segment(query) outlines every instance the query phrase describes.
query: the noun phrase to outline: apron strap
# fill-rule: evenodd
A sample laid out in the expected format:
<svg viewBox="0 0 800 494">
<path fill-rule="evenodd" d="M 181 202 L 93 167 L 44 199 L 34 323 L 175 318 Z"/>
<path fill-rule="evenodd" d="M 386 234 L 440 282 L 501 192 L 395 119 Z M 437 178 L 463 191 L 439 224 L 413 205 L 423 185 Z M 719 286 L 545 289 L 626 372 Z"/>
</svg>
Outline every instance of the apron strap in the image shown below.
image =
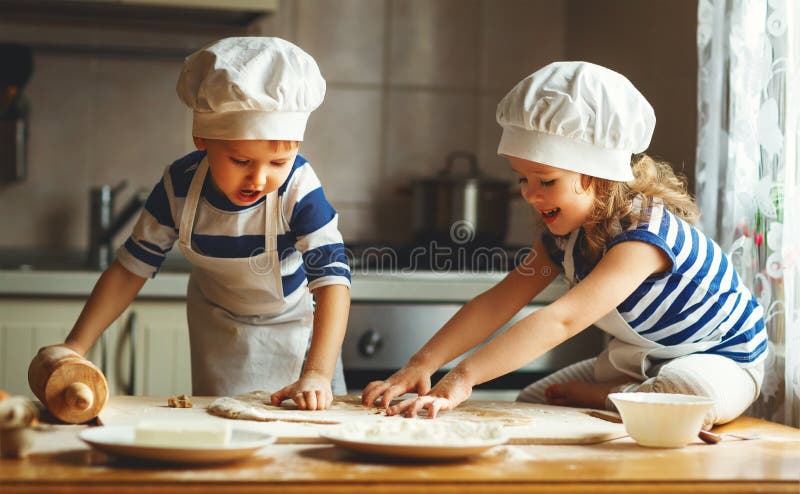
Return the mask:
<svg viewBox="0 0 800 494">
<path fill-rule="evenodd" d="M 564 256 L 564 273 L 570 286 L 574 286 L 574 271 L 575 273 L 574 264 L 574 249 L 578 236 L 580 230 L 578 229 L 571 233 L 566 245 Z"/>
<path fill-rule="evenodd" d="M 187 194 L 181 217 L 179 233 L 179 242 L 188 248 L 191 248 L 191 236 L 198 203 L 209 165 L 206 156 L 198 165 Z"/>
<path fill-rule="evenodd" d="M 277 227 L 281 217 L 280 212 L 280 199 L 278 189 L 267 195 L 265 199 L 265 252 L 272 252 L 277 251 Z"/>
</svg>

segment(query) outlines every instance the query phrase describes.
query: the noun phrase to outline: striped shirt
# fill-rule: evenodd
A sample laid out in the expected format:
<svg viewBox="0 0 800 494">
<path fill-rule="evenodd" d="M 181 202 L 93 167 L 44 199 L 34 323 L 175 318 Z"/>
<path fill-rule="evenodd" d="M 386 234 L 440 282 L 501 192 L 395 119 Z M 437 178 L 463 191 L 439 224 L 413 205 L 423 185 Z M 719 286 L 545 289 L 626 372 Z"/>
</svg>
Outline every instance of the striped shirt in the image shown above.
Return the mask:
<svg viewBox="0 0 800 494">
<path fill-rule="evenodd" d="M 744 368 L 760 363 L 766 356 L 767 338 L 762 308 L 736 272 L 730 258 L 717 244 L 691 225 L 670 212 L 657 200 L 649 212 L 649 221 L 634 224 L 608 242 L 607 249 L 623 241 L 641 241 L 652 245 L 664 252 L 673 263 L 668 272 L 651 275 L 616 308 L 622 317 L 641 337 L 666 346 L 707 341 L 719 342 L 704 352 L 728 357 Z M 567 238 L 554 236 L 546 231 L 543 241 L 551 259 L 563 267 Z M 582 228 L 572 254 L 575 270 L 573 283 L 579 283 L 592 269 L 580 255 Z"/>
<path fill-rule="evenodd" d="M 278 190 L 281 216 L 281 221 L 277 228 L 277 242 L 284 298 L 300 294 L 306 285 L 312 290 L 322 286 L 333 284 L 350 285 L 350 274 L 341 235 L 338 229 L 338 215 L 326 199 L 319 181 L 310 164 L 299 153 L 286 180 Z M 150 194 L 131 235 L 117 252 L 117 258 L 126 269 L 142 277 L 154 277 L 178 237 L 180 221 L 188 190 L 199 164 L 205 156 L 205 151 L 196 151 L 179 159 L 166 168 L 162 178 Z M 212 186 L 209 172 L 203 185 L 191 238 L 192 248 L 202 255 L 219 258 L 245 258 L 262 253 L 265 247 L 265 197 L 249 206 L 236 206 Z"/>
</svg>

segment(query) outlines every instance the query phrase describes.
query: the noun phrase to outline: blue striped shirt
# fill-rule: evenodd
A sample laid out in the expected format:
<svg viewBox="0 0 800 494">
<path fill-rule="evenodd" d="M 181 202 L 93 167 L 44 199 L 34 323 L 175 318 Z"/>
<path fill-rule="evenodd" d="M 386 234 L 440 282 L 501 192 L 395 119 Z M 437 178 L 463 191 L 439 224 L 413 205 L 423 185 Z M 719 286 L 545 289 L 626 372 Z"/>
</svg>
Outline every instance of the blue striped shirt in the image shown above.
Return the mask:
<svg viewBox="0 0 800 494">
<path fill-rule="evenodd" d="M 301 294 L 299 289 L 307 285 L 311 289 L 331 284 L 350 285 L 350 274 L 341 235 L 338 229 L 338 215 L 326 199 L 319 181 L 310 164 L 298 153 L 288 177 L 278 190 L 282 219 L 277 228 L 277 241 L 284 297 Z M 162 178 L 151 192 L 133 232 L 117 253 L 117 258 L 125 268 L 142 277 L 155 277 L 168 252 L 178 238 L 180 221 L 189 187 L 199 164 L 205 156 L 205 151 L 196 151 L 179 159 L 166 168 Z M 262 252 L 265 247 L 264 197 L 250 206 L 236 206 L 212 186 L 209 172 L 203 186 L 191 238 L 192 248 L 205 256 L 221 258 L 247 258 Z"/>
<path fill-rule="evenodd" d="M 755 365 L 766 357 L 767 337 L 762 308 L 736 272 L 729 256 L 712 240 L 695 228 L 666 209 L 661 202 L 656 201 L 648 213 L 649 220 L 634 224 L 608 242 L 607 249 L 623 241 L 640 241 L 653 245 L 665 253 L 673 263 L 668 272 L 651 275 L 628 297 L 617 308 L 623 319 L 639 334 L 647 339 L 666 346 L 707 341 L 718 341 L 715 345 L 704 352 L 728 357 L 743 367 Z M 546 232 L 543 241 L 552 260 L 563 266 L 567 239 Z M 592 269 L 580 255 L 580 236 L 572 252 L 575 269 L 574 284 L 584 278 Z"/>
</svg>

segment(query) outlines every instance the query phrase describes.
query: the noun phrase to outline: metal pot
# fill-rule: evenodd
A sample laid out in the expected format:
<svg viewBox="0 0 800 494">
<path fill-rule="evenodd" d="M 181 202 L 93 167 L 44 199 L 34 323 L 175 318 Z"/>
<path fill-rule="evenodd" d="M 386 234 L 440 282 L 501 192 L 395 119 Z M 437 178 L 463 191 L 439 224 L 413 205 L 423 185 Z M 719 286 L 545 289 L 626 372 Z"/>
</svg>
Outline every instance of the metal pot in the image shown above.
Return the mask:
<svg viewBox="0 0 800 494">
<path fill-rule="evenodd" d="M 477 159 L 473 153 L 465 151 L 454 151 L 447 156 L 445 167 L 434 177 L 412 181 L 412 227 L 417 241 L 423 243 L 434 241 L 442 243 L 471 246 L 492 246 L 501 245 L 506 236 L 509 211 L 510 183 L 483 175 L 478 167 Z M 457 173 L 453 170 L 458 161 L 468 164 L 467 174 Z"/>
</svg>

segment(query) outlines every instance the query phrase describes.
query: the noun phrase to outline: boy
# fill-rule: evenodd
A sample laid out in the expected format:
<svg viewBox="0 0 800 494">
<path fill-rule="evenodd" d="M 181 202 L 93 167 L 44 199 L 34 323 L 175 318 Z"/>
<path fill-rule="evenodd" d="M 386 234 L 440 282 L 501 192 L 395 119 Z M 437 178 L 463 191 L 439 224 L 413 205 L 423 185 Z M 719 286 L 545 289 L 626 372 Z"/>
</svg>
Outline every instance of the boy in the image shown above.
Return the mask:
<svg viewBox="0 0 800 494">
<path fill-rule="evenodd" d="M 265 389 L 272 391 L 273 405 L 292 398 L 302 410 L 326 409 L 332 401 L 331 381 L 336 394 L 346 393 L 339 354 L 348 316 L 350 274 L 337 224 L 338 216 L 325 197 L 313 169 L 298 152 L 309 114 L 323 101 L 326 85 L 313 58 L 294 45 L 278 38 L 243 37 L 222 39 L 188 56 L 176 87 L 180 99 L 193 110 L 193 140 L 198 150 L 172 163 L 152 192 L 129 240 L 117 251 L 117 259 L 102 275 L 64 345 L 84 355 L 99 336 L 133 300 L 148 277 L 153 277 L 176 240 L 185 257 L 193 264 L 187 292 L 187 311 L 190 336 L 193 394 L 215 396 Z M 314 311 L 311 292 L 317 301 Z M 314 330 L 308 347 L 312 323 Z"/>
</svg>

